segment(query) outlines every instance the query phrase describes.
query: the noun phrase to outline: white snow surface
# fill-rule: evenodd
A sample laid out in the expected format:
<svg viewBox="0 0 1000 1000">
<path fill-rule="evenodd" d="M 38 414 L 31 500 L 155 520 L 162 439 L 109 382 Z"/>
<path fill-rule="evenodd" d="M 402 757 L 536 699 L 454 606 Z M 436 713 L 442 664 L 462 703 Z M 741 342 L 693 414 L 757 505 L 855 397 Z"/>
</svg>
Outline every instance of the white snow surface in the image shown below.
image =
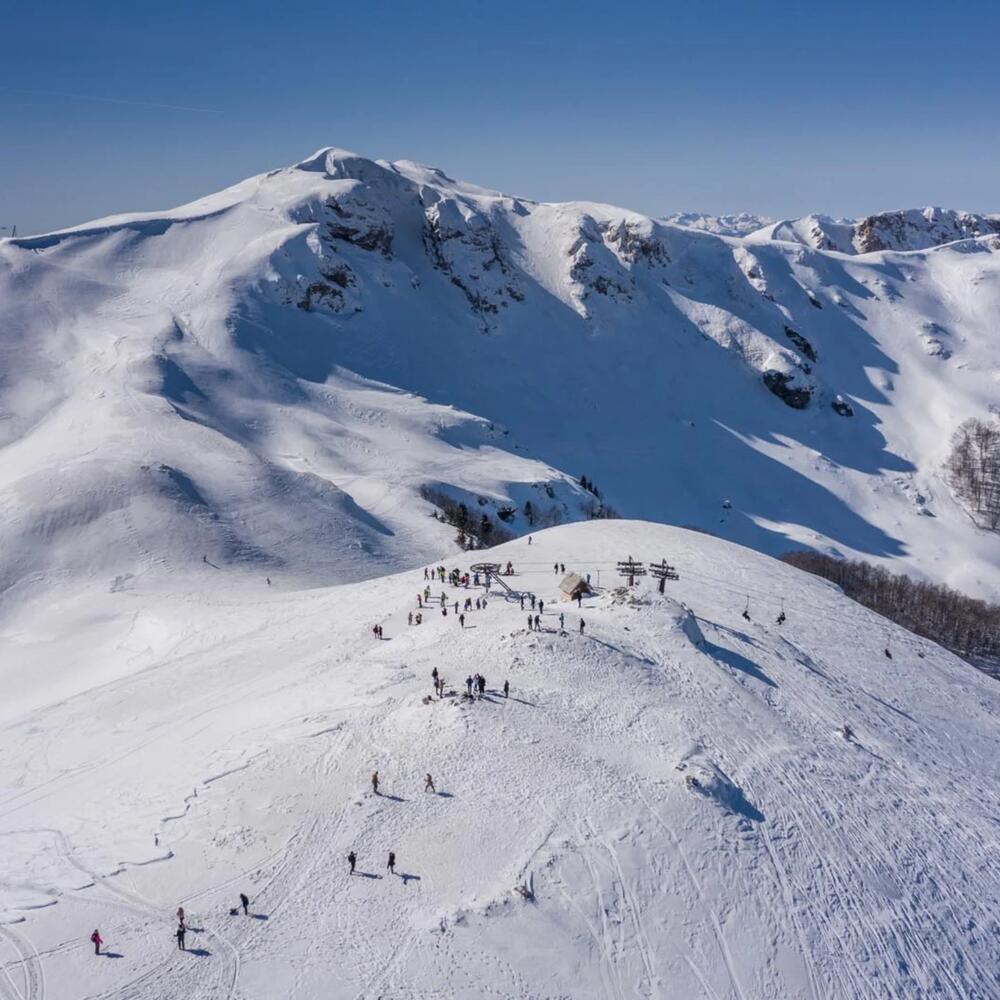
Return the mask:
<svg viewBox="0 0 1000 1000">
<path fill-rule="evenodd" d="M 1000 237 L 984 235 L 929 249 L 847 254 L 794 242 L 780 229 L 738 238 L 660 222 L 609 205 L 540 204 L 457 182 L 435 168 L 324 149 L 296 166 L 262 175 L 174 211 L 114 217 L 59 233 L 0 241 L 0 621 L 15 635 L 45 608 L 81 592 L 207 585 L 209 579 L 293 587 L 363 580 L 418 564 L 443 550 L 453 532 L 429 529 L 422 485 L 441 489 L 520 534 L 532 527 L 522 512 L 528 499 L 546 524 L 583 519 L 598 502 L 575 482 L 583 474 L 621 514 L 696 527 L 773 554 L 801 546 L 887 564 L 995 600 L 1000 594 L 1000 536 L 980 532 L 955 502 L 940 472 L 951 433 L 964 418 L 985 415 L 1000 395 L 996 318 L 1000 308 Z M 794 410 L 767 385 L 806 403 Z"/>
<path fill-rule="evenodd" d="M 442 490 L 519 535 L 532 528 L 522 509 L 530 499 L 541 524 L 581 520 L 601 503 L 576 482 L 584 474 L 621 514 L 695 527 L 773 554 L 801 546 L 878 562 L 988 598 L 1000 598 L 1000 536 L 979 531 L 952 496 L 940 473 L 955 426 L 996 406 L 1000 385 L 995 319 L 1000 309 L 1000 236 L 982 235 L 926 249 L 847 254 L 769 236 L 725 237 L 594 203 L 542 204 L 475 187 L 416 163 L 375 161 L 333 148 L 170 212 L 117 216 L 59 233 L 0 241 L 0 627 L 7 642 L 79 593 L 219 584 L 256 588 L 265 575 L 284 588 L 363 580 L 416 565 L 444 551 L 454 532 L 428 521 L 422 485 Z"/>
<path fill-rule="evenodd" d="M 485 610 L 441 616 L 438 583 L 421 626 L 406 624 L 425 582 L 420 570 L 309 591 L 245 586 L 91 592 L 62 630 L 24 628 L 17 641 L 36 663 L 22 700 L 4 698 L 0 798 L 0 996 L 13 1000 L 513 997 L 870 1000 L 997 997 L 1000 867 L 997 850 L 1000 735 L 996 682 L 848 600 L 833 586 L 749 549 L 699 533 L 634 520 L 568 524 L 516 540 L 488 554 L 516 571 L 505 583 L 545 600 L 541 632 L 527 630 L 527 613 L 494 586 Z M 648 578 L 623 591 L 614 564 L 627 557 L 670 560 L 681 576 L 661 597 Z M 601 585 L 580 607 L 558 598 L 562 564 Z M 485 673 L 488 696 L 473 702 L 459 698 L 467 674 Z M 188 913 L 187 953 L 178 952 L 172 937 L 178 904 Z M 434 666 L 447 678 L 447 697 L 429 698 Z M 241 891 L 251 896 L 250 916 L 230 915 Z M 445 587 L 447 604 L 486 592 Z M 97 927 L 108 956 L 96 958 L 87 938 Z M 346 854 L 357 851 L 359 875 L 348 875 Z M 378 769 L 382 795 L 371 794 L 368 776 Z M 385 871 L 387 851 L 397 854 L 396 875 Z M 422 790 L 429 771 L 438 794 Z"/>
</svg>

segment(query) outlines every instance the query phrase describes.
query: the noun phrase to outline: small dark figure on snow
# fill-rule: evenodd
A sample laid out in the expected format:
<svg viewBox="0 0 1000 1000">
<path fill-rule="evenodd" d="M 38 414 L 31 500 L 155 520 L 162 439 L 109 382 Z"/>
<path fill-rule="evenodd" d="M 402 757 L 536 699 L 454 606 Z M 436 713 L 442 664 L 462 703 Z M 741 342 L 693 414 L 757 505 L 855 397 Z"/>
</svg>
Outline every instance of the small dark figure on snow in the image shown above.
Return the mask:
<svg viewBox="0 0 1000 1000">
<path fill-rule="evenodd" d="M 176 931 L 176 937 L 179 950 L 185 950 L 185 936 L 186 930 L 185 925 L 181 922 Z"/>
<path fill-rule="evenodd" d="M 529 613 L 528 618 L 528 629 L 531 630 L 533 629 L 533 618 Z"/>
<path fill-rule="evenodd" d="M 91 941 L 94 945 L 95 951 L 95 955 L 100 955 L 100 948 L 103 941 L 97 929 L 95 929 L 90 938 Z"/>
<path fill-rule="evenodd" d="M 535 609 L 537 600 L 534 594 L 531 594 L 531 607 L 533 611 Z"/>
<path fill-rule="evenodd" d="M 509 697 L 509 680 L 504 680 L 503 691 L 505 698 Z"/>
<path fill-rule="evenodd" d="M 459 615 L 459 616 L 460 625 L 463 629 L 465 625 L 465 617 L 464 613 L 463 613 Z"/>
<path fill-rule="evenodd" d="M 577 596 L 578 608 L 582 608 L 582 592 L 578 592 Z"/>
<path fill-rule="evenodd" d="M 425 781 L 424 792 L 430 791 L 436 795 L 436 789 L 432 777 L 430 773 L 425 775 Z"/>
<path fill-rule="evenodd" d="M 554 571 L 557 575 L 559 572 L 559 564 L 557 563 L 555 564 L 554 565 Z"/>
<path fill-rule="evenodd" d="M 539 600 L 539 613 L 544 613 L 544 602 L 543 600 Z"/>
<path fill-rule="evenodd" d="M 566 570 L 565 564 L 560 564 L 560 572 L 564 574 L 565 574 Z"/>
<path fill-rule="evenodd" d="M 560 628 L 563 630 L 565 622 L 565 616 L 563 612 L 560 612 L 559 620 L 560 624 Z"/>
<path fill-rule="evenodd" d="M 350 868 L 350 875 L 354 875 L 355 871 L 357 858 L 355 853 L 352 848 L 347 857 Z"/>
<path fill-rule="evenodd" d="M 379 794 L 379 776 L 377 771 L 373 771 L 371 778 L 373 793 L 377 795 Z"/>
<path fill-rule="evenodd" d="M 540 630 L 540 616 L 536 614 L 534 620 L 534 626 L 535 630 Z"/>
<path fill-rule="evenodd" d="M 432 670 L 432 677 L 436 684 L 439 674 L 438 668 L 435 666 Z"/>
<path fill-rule="evenodd" d="M 581 618 L 579 622 L 579 630 L 580 634 L 583 634 L 585 627 L 585 621 Z"/>
<path fill-rule="evenodd" d="M 240 893 L 240 901 L 245 915 L 248 915 L 249 897 L 244 893 Z"/>
<path fill-rule="evenodd" d="M 471 676 L 467 676 L 466 681 L 467 693 L 471 698 L 472 692 L 473 679 Z"/>
<path fill-rule="evenodd" d="M 388 853 L 387 870 L 394 874 L 395 874 L 395 854 L 392 850 Z"/>
</svg>

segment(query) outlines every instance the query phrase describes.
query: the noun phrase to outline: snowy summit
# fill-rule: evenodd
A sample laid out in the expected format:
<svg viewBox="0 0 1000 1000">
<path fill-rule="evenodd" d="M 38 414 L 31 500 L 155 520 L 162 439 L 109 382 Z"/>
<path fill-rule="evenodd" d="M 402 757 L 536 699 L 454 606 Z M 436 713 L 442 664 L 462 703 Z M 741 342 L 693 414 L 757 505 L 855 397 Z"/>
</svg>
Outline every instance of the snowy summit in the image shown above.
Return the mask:
<svg viewBox="0 0 1000 1000">
<path fill-rule="evenodd" d="M 797 548 L 855 558 L 994 600 L 1000 597 L 1000 537 L 970 519 L 943 472 L 953 430 L 997 404 L 1000 244 L 998 217 L 929 209 L 851 220 L 681 216 L 660 220 L 595 202 L 541 203 L 476 187 L 413 161 L 376 161 L 333 148 L 175 210 L 118 216 L 47 235 L 0 239 L 0 998 L 113 1000 L 427 997 L 984 1000 L 1000 995 L 997 832 L 1000 743 L 996 681 L 772 556 Z M 626 580 L 620 562 L 673 566 L 662 592 L 649 574 Z"/>
</svg>

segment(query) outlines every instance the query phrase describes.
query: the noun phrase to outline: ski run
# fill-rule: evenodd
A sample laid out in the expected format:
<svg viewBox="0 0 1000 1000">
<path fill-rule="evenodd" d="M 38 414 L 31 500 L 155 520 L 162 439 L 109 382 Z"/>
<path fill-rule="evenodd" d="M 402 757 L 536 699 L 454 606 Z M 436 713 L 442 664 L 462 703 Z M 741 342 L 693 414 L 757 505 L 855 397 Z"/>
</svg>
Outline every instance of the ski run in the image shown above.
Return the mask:
<svg viewBox="0 0 1000 1000">
<path fill-rule="evenodd" d="M 23 626 L 5 640 L 34 671 L 0 703 L 0 997 L 4 1000 L 274 1000 L 278 998 L 681 998 L 693 1000 L 994 1000 L 999 995 L 998 685 L 938 647 L 893 626 L 843 597 L 835 587 L 733 543 L 669 526 L 622 520 L 564 524 L 480 553 L 444 554 L 426 565 L 466 573 L 478 557 L 515 570 L 489 588 L 426 581 L 422 569 L 307 591 L 245 580 L 237 587 L 122 589 L 111 594 L 82 591 L 61 607 L 72 630 Z M 662 597 L 648 576 L 627 589 L 615 566 L 629 557 L 677 567 Z M 564 575 L 576 572 L 595 588 L 576 602 L 560 592 Z M 545 602 L 530 631 L 520 593 Z M 484 677 L 484 693 L 467 698 L 466 678 Z"/>
</svg>

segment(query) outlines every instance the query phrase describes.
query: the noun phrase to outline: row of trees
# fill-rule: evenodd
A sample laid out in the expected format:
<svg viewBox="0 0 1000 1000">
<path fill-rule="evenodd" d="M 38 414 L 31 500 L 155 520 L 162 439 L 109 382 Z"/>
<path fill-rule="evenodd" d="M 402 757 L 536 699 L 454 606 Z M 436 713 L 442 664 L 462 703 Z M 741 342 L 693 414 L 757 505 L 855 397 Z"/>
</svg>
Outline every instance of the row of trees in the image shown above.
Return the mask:
<svg viewBox="0 0 1000 1000">
<path fill-rule="evenodd" d="M 457 529 L 456 541 L 464 548 L 479 548 L 502 544 L 516 537 L 500 525 L 493 522 L 489 515 L 484 512 L 478 517 L 463 503 L 454 500 L 442 491 L 426 485 L 420 489 L 421 496 L 439 509 L 434 515 Z"/>
<path fill-rule="evenodd" d="M 951 486 L 979 526 L 995 531 L 1000 529 L 1000 419 L 986 420 L 971 418 L 959 426 L 952 439 L 952 449 L 945 467 Z"/>
<path fill-rule="evenodd" d="M 983 659 L 1000 659 L 1000 607 L 964 595 L 946 586 L 916 580 L 861 561 L 839 560 L 816 552 L 797 551 L 781 556 L 784 562 L 838 584 L 847 596 L 916 634 L 932 640 L 981 667 Z"/>
</svg>

